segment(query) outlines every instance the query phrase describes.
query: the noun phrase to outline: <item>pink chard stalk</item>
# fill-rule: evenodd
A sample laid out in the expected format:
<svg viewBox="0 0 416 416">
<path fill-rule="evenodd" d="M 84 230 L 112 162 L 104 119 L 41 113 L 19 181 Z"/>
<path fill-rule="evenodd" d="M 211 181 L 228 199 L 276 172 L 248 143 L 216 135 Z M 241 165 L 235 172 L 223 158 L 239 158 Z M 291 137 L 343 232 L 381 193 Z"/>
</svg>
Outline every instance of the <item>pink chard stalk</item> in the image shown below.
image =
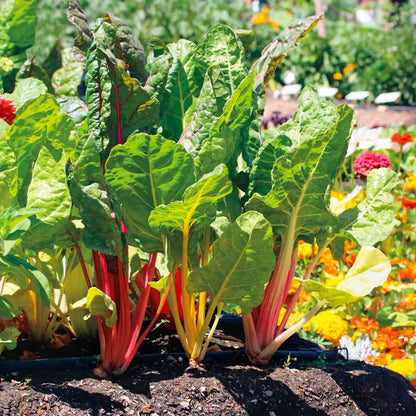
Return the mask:
<svg viewBox="0 0 416 416">
<path fill-rule="evenodd" d="M 78 158 L 70 166 L 70 189 L 74 204 L 78 209 L 84 225 L 83 240 L 86 246 L 92 250 L 95 279 L 88 275 L 79 246 L 77 251 L 89 289 L 87 300 L 87 306 L 91 314 L 96 316 L 101 352 L 101 364 L 97 374 L 121 374 L 127 369 L 144 338 L 158 318 L 166 300 L 167 292 L 165 282 L 157 281 L 155 270 L 157 256 L 151 249 L 148 261 L 142 261 L 142 269 L 133 273 L 129 267 L 129 251 L 128 244 L 139 245 L 125 223 L 125 215 L 106 176 L 110 151 L 122 145 L 131 133 L 146 129 L 154 124 L 158 116 L 158 102 L 151 99 L 139 82 L 122 68 L 128 65 L 138 73 L 144 74 L 144 60 L 130 64 L 128 55 L 118 48 L 122 36 L 126 50 L 138 49 L 142 47 L 128 32 L 128 28 L 116 18 L 109 16 L 94 29 L 90 29 L 86 17 L 77 0 L 71 0 L 67 17 L 77 26 L 85 43 L 79 51 L 86 62 L 86 102 L 88 106 L 87 131 L 81 127 L 80 134 L 85 133 L 79 140 Z M 160 302 L 149 325 L 141 334 L 152 286 L 161 292 Z M 87 50 L 83 57 L 82 50 Z"/>
<path fill-rule="evenodd" d="M 386 190 L 392 189 L 396 179 L 391 169 L 380 169 L 369 182 L 371 201 L 364 201 L 359 209 L 349 210 L 337 217 L 329 210 L 329 195 L 344 160 L 353 123 L 353 111 L 345 105 L 337 106 L 319 97 L 314 88 L 306 87 L 299 100 L 299 109 L 290 121 L 276 129 L 276 137 L 265 142 L 257 154 L 250 177 L 252 196 L 246 205 L 246 209 L 260 211 L 270 222 L 274 231 L 276 264 L 264 292 L 262 303 L 242 318 L 246 336 L 246 352 L 253 362 L 266 363 L 286 339 L 299 330 L 324 304 L 337 305 L 355 300 L 367 293 L 355 291 L 360 285 L 369 291 L 373 288 L 357 281 L 353 282 L 356 269 L 352 268 L 344 281 L 333 290 L 310 278 L 318 260 L 324 249 L 329 246 L 342 253 L 345 239 L 350 237 L 363 247 L 360 259 L 367 262 L 359 267 L 366 269 L 373 260 L 368 260 L 368 253 L 373 253 L 375 259 L 380 262 L 380 279 L 388 276 L 385 255 L 370 246 L 387 237 L 394 225 L 395 212 L 392 203 L 392 197 Z M 297 260 L 297 244 L 300 239 L 311 242 L 317 241 L 319 250 L 307 269 L 301 284 L 290 302 L 286 304 L 289 290 L 295 275 Z M 296 324 L 285 330 L 286 325 L 303 288 L 313 295 L 316 302 L 309 312 Z M 287 308 L 279 325 L 277 325 L 283 306 Z M 383 210 L 383 215 L 378 214 L 375 208 Z M 376 183 L 379 179 L 385 188 Z M 377 285 L 381 280 L 373 280 Z"/>
</svg>

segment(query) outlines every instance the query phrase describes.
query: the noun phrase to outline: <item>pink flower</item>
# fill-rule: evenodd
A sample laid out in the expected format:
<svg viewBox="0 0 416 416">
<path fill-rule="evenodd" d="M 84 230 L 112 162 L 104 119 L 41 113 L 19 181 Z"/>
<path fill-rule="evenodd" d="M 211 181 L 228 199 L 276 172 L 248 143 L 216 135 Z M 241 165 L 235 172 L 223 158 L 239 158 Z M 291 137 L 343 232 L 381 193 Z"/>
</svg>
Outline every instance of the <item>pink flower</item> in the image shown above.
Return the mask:
<svg viewBox="0 0 416 416">
<path fill-rule="evenodd" d="M 359 155 L 354 162 L 354 173 L 355 173 L 364 177 L 367 177 L 370 172 L 374 169 L 379 168 L 391 168 L 391 163 L 387 156 L 383 154 L 377 154 L 370 151 L 365 151 Z"/>
<path fill-rule="evenodd" d="M 0 119 L 4 120 L 5 121 L 10 125 L 12 125 L 14 120 L 16 116 L 16 108 L 14 104 L 14 101 L 8 100 L 5 99 L 0 97 Z"/>
</svg>

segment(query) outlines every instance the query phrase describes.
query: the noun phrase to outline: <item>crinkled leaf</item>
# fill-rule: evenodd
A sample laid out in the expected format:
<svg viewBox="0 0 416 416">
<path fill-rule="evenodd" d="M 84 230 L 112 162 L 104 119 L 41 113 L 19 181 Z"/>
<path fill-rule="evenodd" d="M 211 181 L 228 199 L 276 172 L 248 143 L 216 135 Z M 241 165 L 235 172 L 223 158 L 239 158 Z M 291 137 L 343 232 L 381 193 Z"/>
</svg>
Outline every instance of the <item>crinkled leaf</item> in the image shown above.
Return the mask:
<svg viewBox="0 0 416 416">
<path fill-rule="evenodd" d="M 32 220 L 32 225 L 29 231 L 24 235 L 24 243 L 26 247 L 37 250 L 41 250 L 54 245 L 56 238 L 59 238 L 67 229 L 71 211 L 72 203 L 67 183 L 66 172 L 66 168 L 67 162 L 65 152 L 61 152 L 61 157 L 56 160 L 46 147 L 42 147 L 33 169 L 33 175 L 32 180 L 28 188 L 27 201 L 27 207 L 41 210 L 36 219 Z"/>
<path fill-rule="evenodd" d="M 155 208 L 151 213 L 149 217 L 149 223 L 150 227 L 162 234 L 178 231 L 182 233 L 190 233 L 191 228 L 198 229 L 209 225 L 216 217 L 216 204 L 218 200 L 229 194 L 232 190 L 231 182 L 229 181 L 227 168 L 223 165 L 219 165 L 213 172 L 205 175 L 197 182 L 186 189 L 182 201 L 173 202 L 167 205 L 161 205 Z"/>
<path fill-rule="evenodd" d="M 71 134 L 75 127 L 74 123 L 70 117 L 60 112 L 60 106 L 52 96 L 46 94 L 27 102 L 18 110 L 16 119 L 13 124 L 7 132 L 7 139 L 16 156 L 16 164 L 18 168 L 19 184 L 18 197 L 21 204 L 25 206 L 27 189 L 31 180 L 33 165 L 37 158 L 41 148 L 44 145 L 55 158 L 60 158 L 63 150 L 65 151 L 68 157 L 75 148 L 74 138 Z"/>
<path fill-rule="evenodd" d="M 177 141 L 180 137 L 183 130 L 185 113 L 192 103 L 192 96 L 187 76 L 182 63 L 177 57 L 173 57 L 173 62 L 168 72 L 166 84 L 160 99 L 160 121 L 163 129 L 163 133 L 166 138 Z"/>
<path fill-rule="evenodd" d="M 4 94 L 4 98 L 9 100 L 13 100 L 17 110 L 25 103 L 30 100 L 37 98 L 42 95 L 47 93 L 47 88 L 45 84 L 41 81 L 35 78 L 18 79 L 13 93 L 9 94 Z"/>
<path fill-rule="evenodd" d="M 136 131 L 143 131 L 150 127 L 157 121 L 159 113 L 159 104 L 157 100 L 151 100 L 149 95 L 137 79 L 133 78 L 119 66 L 115 62 L 115 58 L 108 49 L 104 49 L 107 44 L 100 39 L 89 49 L 86 67 L 87 74 L 86 79 L 87 90 L 85 98 L 89 109 L 88 122 L 90 130 L 94 134 L 94 139 L 101 147 L 103 153 L 102 157 L 106 158 L 111 148 L 118 144 L 124 143 L 129 135 Z M 108 43 L 116 41 L 114 30 L 110 25 L 104 23 L 101 31 L 104 37 L 109 36 Z"/>
<path fill-rule="evenodd" d="M 34 44 L 35 40 L 35 34 L 37 19 L 37 6 L 38 0 L 13 0 L 13 8 L 9 16 L 9 20 L 5 26 L 9 39 L 9 47 L 12 46 L 22 49 L 28 48 Z M 7 22 L 1 22 L 4 24 Z"/>
<path fill-rule="evenodd" d="M 400 223 L 396 218 L 397 208 L 395 205 L 395 197 L 391 191 L 398 183 L 397 175 L 393 170 L 385 168 L 372 170 L 367 178 L 367 182 L 366 197 L 358 206 L 360 212 L 356 221 L 353 225 L 351 230 L 351 234 L 361 246 L 372 245 L 384 240 L 389 236 L 394 228 Z"/>
<path fill-rule="evenodd" d="M 76 61 L 73 56 L 73 52 L 71 48 L 67 48 L 62 50 L 62 67 L 56 71 L 54 73 L 52 77 L 52 84 L 56 95 L 61 96 L 78 96 L 78 87 L 81 82 L 81 79 L 84 72 L 84 65 Z"/>
<path fill-rule="evenodd" d="M 118 47 L 113 50 L 117 58 L 124 60 L 128 66 L 129 72 L 132 77 L 138 79 L 142 85 L 146 82 L 148 75 L 146 69 L 146 59 L 143 47 L 138 39 L 133 34 L 130 28 L 120 19 L 110 13 L 106 13 L 104 17 L 105 21 L 111 23 L 116 30 L 117 40 Z"/>
<path fill-rule="evenodd" d="M 197 73 L 197 69 L 194 62 L 192 58 L 197 47 L 196 44 L 186 39 L 181 39 L 174 43 L 168 44 L 168 48 L 173 57 L 179 60 L 182 64 L 188 80 L 189 86 L 193 95 L 196 95 L 199 91 L 201 87 L 202 83 L 202 77 Z"/>
<path fill-rule="evenodd" d="M 109 196 L 104 176 L 102 172 L 102 168 L 99 153 L 91 137 L 84 142 L 80 155 L 72 167 L 73 171 L 71 177 L 70 190 L 74 205 L 78 208 L 85 227 L 83 235 L 84 243 L 91 249 L 114 255 L 121 255 L 122 251 L 121 230 L 120 224 L 115 214 L 112 201 Z"/>
<path fill-rule="evenodd" d="M 217 99 L 222 99 L 225 101 L 219 106 L 223 107 L 227 98 L 232 95 L 238 86 L 247 75 L 247 69 L 245 63 L 245 53 L 244 48 L 237 34 L 228 26 L 221 24 L 217 24 L 209 29 L 201 44 L 199 44 L 195 52 L 194 59 L 195 65 L 203 76 L 210 67 L 218 67 L 225 85 L 225 90 L 228 94 L 222 97 L 216 92 Z"/>
<path fill-rule="evenodd" d="M 225 90 L 225 97 L 228 93 L 224 85 L 224 81 L 217 67 L 212 67 L 206 73 L 202 87 L 199 95 L 193 102 L 186 113 L 184 121 L 185 128 L 181 136 L 180 141 L 191 155 L 196 155 L 200 147 L 201 143 L 208 139 L 211 129 L 222 112 L 223 103 L 221 99 L 221 103 L 217 100 L 216 91 Z"/>
<path fill-rule="evenodd" d="M 340 116 L 332 102 L 319 96 L 313 88 L 306 87 L 299 98 L 298 103 L 298 109 L 290 120 L 277 128 L 274 136 L 270 137 L 266 137 L 253 162 L 253 168 L 250 174 L 250 193 L 254 192 L 258 192 L 263 195 L 267 193 L 271 188 L 273 183 L 272 179 L 271 170 L 274 163 L 285 153 L 290 149 L 296 148 L 306 141 L 310 141 L 315 137 L 321 136 L 338 122 Z"/>
<path fill-rule="evenodd" d="M 134 245 L 140 245 L 147 251 L 151 252 L 163 250 L 163 247 L 160 234 L 154 232 L 147 222 L 150 212 L 159 205 L 181 200 L 186 188 L 194 183 L 193 166 L 192 159 L 181 145 L 166 139 L 159 135 L 153 136 L 145 134 L 133 134 L 124 145 L 115 147 L 112 151 L 106 165 L 106 177 L 120 202 L 122 210 L 122 215 L 128 231 L 127 236 L 130 243 Z"/>
<path fill-rule="evenodd" d="M 273 187 L 266 196 L 254 195 L 247 204 L 247 209 L 261 211 L 271 223 L 275 231 L 286 237 L 291 238 L 314 236 L 324 228 L 337 225 L 336 217 L 328 210 L 328 191 L 341 167 L 346 152 L 353 119 L 353 110 L 346 105 L 332 106 L 332 112 L 336 114 L 334 122 L 324 131 L 317 135 L 309 129 L 309 123 L 305 131 L 301 123 L 298 137 L 291 140 L 295 147 L 287 151 L 275 161 L 272 173 Z M 308 87 L 303 94 L 310 96 L 309 102 L 315 102 L 316 108 L 316 125 L 321 118 L 319 107 L 321 100 L 314 89 Z"/>
<path fill-rule="evenodd" d="M 107 295 L 96 287 L 93 287 L 88 290 L 87 299 L 86 305 L 89 311 L 91 316 L 98 316 L 102 317 L 105 321 L 108 327 L 113 327 L 117 320 L 117 310 L 115 302 Z M 85 317 L 88 319 L 88 316 Z"/>
<path fill-rule="evenodd" d="M 80 5 L 78 0 L 69 0 L 69 6 L 67 11 L 67 15 L 68 19 L 78 30 L 79 34 L 75 41 L 74 50 L 74 55 L 76 59 L 82 62 L 86 62 L 86 55 L 89 48 L 92 42 L 92 33 L 90 29 L 88 20 L 85 14 Z"/>
<path fill-rule="evenodd" d="M 253 63 L 251 70 L 257 73 L 254 87 L 255 91 L 260 92 L 261 89 L 266 87 L 273 76 L 279 63 L 290 53 L 295 49 L 300 39 L 310 32 L 322 18 L 322 16 L 312 16 L 297 22 L 283 30 L 263 51 L 259 59 Z"/>
<path fill-rule="evenodd" d="M 1 197 L 0 204 L 0 210 L 11 206 L 14 204 L 17 193 L 18 181 L 17 166 L 0 172 L 0 193 Z"/>
<path fill-rule="evenodd" d="M 251 73 L 244 79 L 235 91 L 224 107 L 223 113 L 215 122 L 211 130 L 209 139 L 202 142 L 202 147 L 195 160 L 195 165 L 198 177 L 209 172 L 216 166 L 221 163 L 227 164 L 239 146 L 241 141 L 241 131 L 248 128 L 252 118 L 253 112 L 253 106 L 256 106 L 256 98 L 252 90 L 255 74 Z"/>
<path fill-rule="evenodd" d="M 275 263 L 275 258 L 272 247 L 272 230 L 268 221 L 259 213 L 252 211 L 241 215 L 237 220 L 226 228 L 219 239 L 213 243 L 213 258 L 208 265 L 190 273 L 187 290 L 191 293 L 208 292 L 213 302 L 222 302 L 239 304 L 243 313 L 250 313 L 252 308 L 261 303 L 265 286 L 269 279 Z"/>
</svg>

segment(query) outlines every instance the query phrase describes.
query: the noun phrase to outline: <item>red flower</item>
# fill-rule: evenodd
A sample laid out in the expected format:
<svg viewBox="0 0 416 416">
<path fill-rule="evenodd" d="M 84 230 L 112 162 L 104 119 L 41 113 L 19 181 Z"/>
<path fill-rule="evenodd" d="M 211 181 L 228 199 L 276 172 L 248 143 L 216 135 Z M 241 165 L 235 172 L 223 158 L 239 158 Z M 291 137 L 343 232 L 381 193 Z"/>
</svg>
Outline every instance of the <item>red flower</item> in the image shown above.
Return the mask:
<svg viewBox="0 0 416 416">
<path fill-rule="evenodd" d="M 14 120 L 16 116 L 16 108 L 13 101 L 4 99 L 0 97 L 0 119 L 4 120 L 5 121 L 10 125 L 12 125 Z"/>
<path fill-rule="evenodd" d="M 354 173 L 367 177 L 370 172 L 374 169 L 379 168 L 391 168 L 391 163 L 387 156 L 383 154 L 377 154 L 370 151 L 365 151 L 359 155 L 354 162 Z"/>
<path fill-rule="evenodd" d="M 407 209 L 416 209 L 416 201 L 411 200 L 405 197 L 402 197 L 402 205 L 401 203 L 402 208 Z"/>
<path fill-rule="evenodd" d="M 407 133 L 399 134 L 401 133 L 397 132 L 392 135 L 391 140 L 394 143 L 398 143 L 399 145 L 403 145 L 407 143 L 411 142 L 414 140 L 411 134 Z"/>
</svg>

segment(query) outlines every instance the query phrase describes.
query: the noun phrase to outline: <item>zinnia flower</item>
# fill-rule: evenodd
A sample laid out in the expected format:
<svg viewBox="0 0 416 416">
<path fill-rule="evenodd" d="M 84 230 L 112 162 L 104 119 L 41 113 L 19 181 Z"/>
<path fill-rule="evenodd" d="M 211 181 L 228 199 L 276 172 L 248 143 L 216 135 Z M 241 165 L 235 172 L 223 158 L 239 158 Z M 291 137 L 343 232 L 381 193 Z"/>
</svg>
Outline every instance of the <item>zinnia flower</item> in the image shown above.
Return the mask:
<svg viewBox="0 0 416 416">
<path fill-rule="evenodd" d="M 401 203 L 402 208 L 409 209 L 416 209 L 416 201 L 409 199 L 405 197 L 402 197 L 402 205 Z"/>
<path fill-rule="evenodd" d="M 414 142 L 412 141 L 414 140 L 411 134 L 407 133 L 399 134 L 401 133 L 397 132 L 392 135 L 391 140 L 394 143 L 398 143 L 399 145 L 403 145 L 410 142 Z"/>
<path fill-rule="evenodd" d="M 0 119 L 4 120 L 5 121 L 10 125 L 12 125 L 14 120 L 16 117 L 16 108 L 14 104 L 14 101 L 5 99 L 0 97 Z"/>
<path fill-rule="evenodd" d="M 366 178 L 372 170 L 378 168 L 391 168 L 391 163 L 387 156 L 383 154 L 377 154 L 370 151 L 366 151 L 358 155 L 354 163 L 354 173 L 358 174 Z"/>
</svg>

